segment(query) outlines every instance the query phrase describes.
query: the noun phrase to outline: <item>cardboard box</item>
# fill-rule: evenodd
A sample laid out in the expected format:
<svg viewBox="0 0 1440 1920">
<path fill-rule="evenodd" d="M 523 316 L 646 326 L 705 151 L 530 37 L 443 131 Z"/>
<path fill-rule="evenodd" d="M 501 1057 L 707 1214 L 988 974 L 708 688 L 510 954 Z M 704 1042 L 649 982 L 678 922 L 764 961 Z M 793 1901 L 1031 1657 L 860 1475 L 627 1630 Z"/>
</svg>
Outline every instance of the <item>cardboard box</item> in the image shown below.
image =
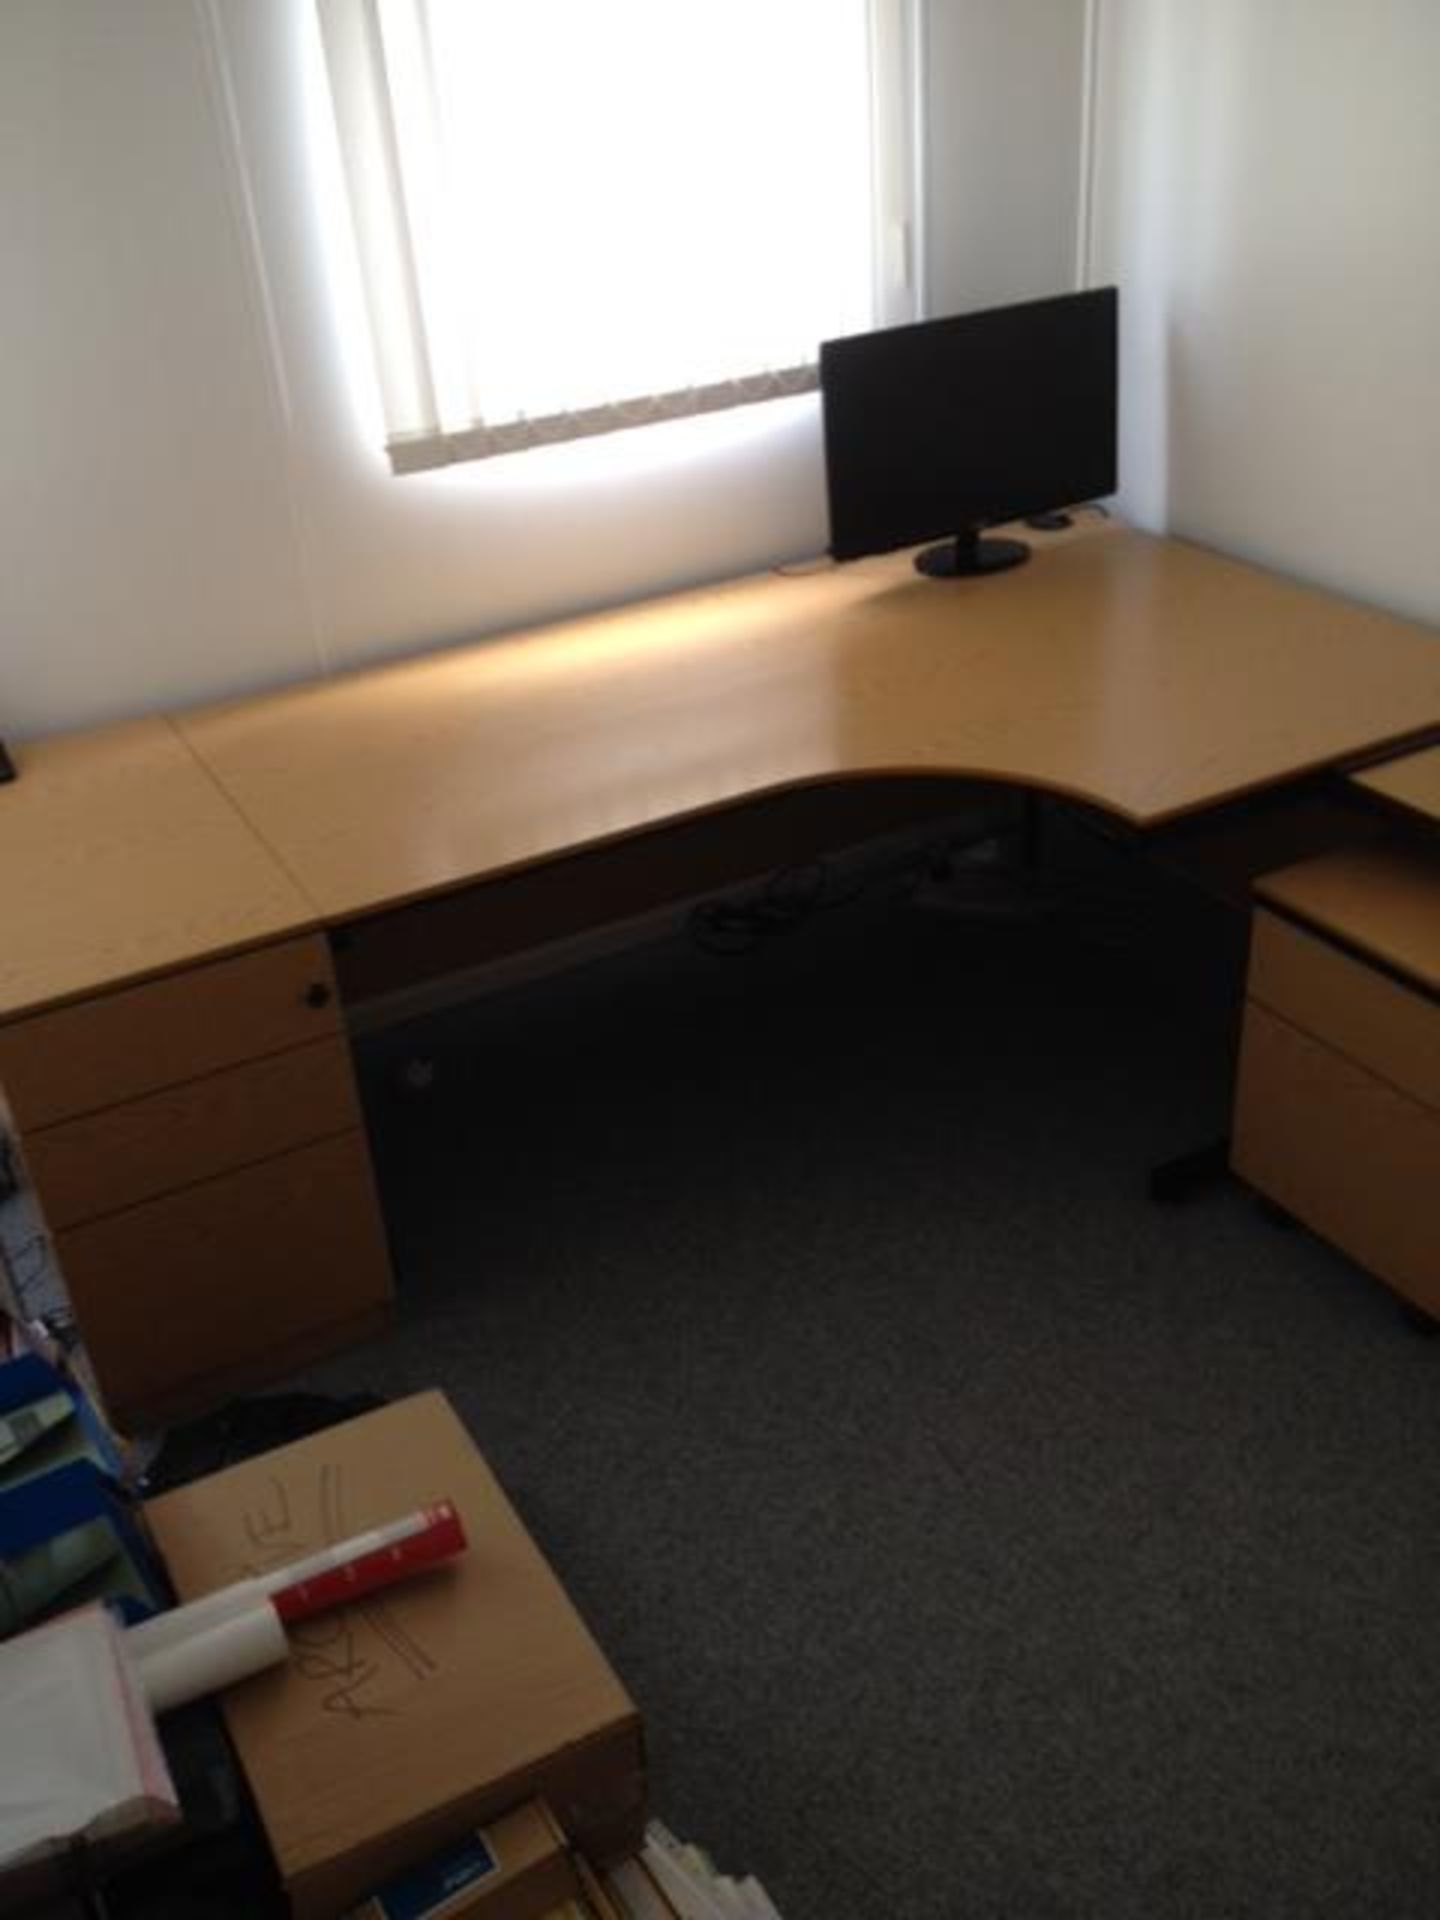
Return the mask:
<svg viewBox="0 0 1440 1920">
<path fill-rule="evenodd" d="M 545 1920 L 559 1904 L 580 1896 L 583 1887 L 564 1835 L 543 1801 L 530 1801 L 390 1882 L 352 1912 L 353 1920 Z"/>
<path fill-rule="evenodd" d="M 602 1861 L 639 1846 L 646 1818 L 643 1747 L 639 1715 L 441 1393 L 414 1397 L 221 1472 L 148 1503 L 150 1528 L 181 1598 L 189 1599 L 440 1499 L 456 1502 L 470 1545 L 460 1560 L 294 1629 L 291 1661 L 228 1691 L 226 1720 L 298 1920 L 332 1920 L 402 1870 L 529 1798 L 545 1798 L 572 1841 Z"/>
</svg>

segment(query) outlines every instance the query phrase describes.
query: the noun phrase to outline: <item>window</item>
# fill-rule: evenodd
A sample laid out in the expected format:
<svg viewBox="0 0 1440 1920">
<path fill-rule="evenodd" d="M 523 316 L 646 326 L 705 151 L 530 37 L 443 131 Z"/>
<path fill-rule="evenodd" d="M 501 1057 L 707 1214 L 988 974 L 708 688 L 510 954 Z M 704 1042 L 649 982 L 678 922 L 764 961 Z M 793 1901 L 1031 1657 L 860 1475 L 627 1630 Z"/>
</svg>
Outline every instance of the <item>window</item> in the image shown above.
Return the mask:
<svg viewBox="0 0 1440 1920">
<path fill-rule="evenodd" d="M 915 54 L 913 0 L 317 0 L 394 470 L 404 472 L 803 391 L 814 386 L 820 339 L 914 316 L 911 78 Z"/>
</svg>

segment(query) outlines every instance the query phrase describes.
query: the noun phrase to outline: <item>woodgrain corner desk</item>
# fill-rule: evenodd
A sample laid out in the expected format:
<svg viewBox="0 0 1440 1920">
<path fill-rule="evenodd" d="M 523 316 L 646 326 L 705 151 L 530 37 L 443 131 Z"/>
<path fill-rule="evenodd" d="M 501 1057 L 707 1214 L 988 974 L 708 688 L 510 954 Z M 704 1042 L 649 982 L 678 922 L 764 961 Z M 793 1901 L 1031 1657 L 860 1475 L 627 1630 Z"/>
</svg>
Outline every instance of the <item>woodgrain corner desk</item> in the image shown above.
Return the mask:
<svg viewBox="0 0 1440 1920">
<path fill-rule="evenodd" d="M 1144 828 L 1417 736 L 1440 724 L 1440 641 L 1432 633 L 1182 543 L 1098 527 L 1040 542 L 1027 568 L 956 583 L 923 580 L 901 554 L 822 571 L 746 579 L 274 694 L 38 743 L 17 753 L 20 781 L 0 791 L 0 1080 L 40 1210 L 100 1382 L 122 1423 L 167 1418 L 281 1371 L 384 1320 L 390 1275 L 345 1038 L 343 1000 L 366 969 L 421 964 L 461 933 L 488 955 L 756 870 L 756 823 L 914 782 L 986 779 L 1078 797 Z"/>
</svg>

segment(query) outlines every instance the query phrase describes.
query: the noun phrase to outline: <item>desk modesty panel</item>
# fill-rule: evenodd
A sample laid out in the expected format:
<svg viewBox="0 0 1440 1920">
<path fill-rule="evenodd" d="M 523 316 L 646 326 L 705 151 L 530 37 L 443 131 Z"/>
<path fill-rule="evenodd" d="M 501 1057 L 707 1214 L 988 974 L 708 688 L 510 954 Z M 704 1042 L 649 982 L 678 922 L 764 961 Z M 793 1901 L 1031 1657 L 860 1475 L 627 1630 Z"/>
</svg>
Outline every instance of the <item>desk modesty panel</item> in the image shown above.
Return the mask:
<svg viewBox="0 0 1440 1920">
<path fill-rule="evenodd" d="M 1038 543 L 1029 566 L 999 576 L 932 582 L 900 554 L 807 573 L 750 577 L 271 695 L 177 715 L 181 735 L 330 924 L 790 787 L 888 774 L 944 774 L 1007 781 L 1079 798 L 1144 827 L 1394 742 L 1440 721 L 1440 638 L 1422 627 L 1339 600 L 1181 542 L 1104 525 Z"/>
</svg>

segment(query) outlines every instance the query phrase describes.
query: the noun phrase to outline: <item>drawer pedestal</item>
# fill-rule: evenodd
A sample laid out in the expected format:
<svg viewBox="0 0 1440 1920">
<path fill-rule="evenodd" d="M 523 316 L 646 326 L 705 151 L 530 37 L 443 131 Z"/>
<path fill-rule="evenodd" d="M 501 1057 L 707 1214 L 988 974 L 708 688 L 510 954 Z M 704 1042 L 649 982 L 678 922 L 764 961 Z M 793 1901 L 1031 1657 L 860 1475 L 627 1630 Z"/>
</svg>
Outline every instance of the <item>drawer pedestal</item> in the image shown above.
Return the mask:
<svg viewBox="0 0 1440 1920">
<path fill-rule="evenodd" d="M 326 943 L 309 936 L 0 1026 L 0 1076 L 8 1117 L 96 1379 L 118 1426 L 134 1428 L 167 1422 L 274 1377 L 385 1323 L 391 1292 L 388 1252 Z"/>
<path fill-rule="evenodd" d="M 1331 856 L 1268 877 L 1258 888 L 1264 904 L 1256 910 L 1234 1120 L 1232 1158 L 1236 1171 L 1262 1193 L 1348 1254 L 1425 1313 L 1440 1320 L 1440 880 L 1440 866 L 1424 848 Z"/>
</svg>

